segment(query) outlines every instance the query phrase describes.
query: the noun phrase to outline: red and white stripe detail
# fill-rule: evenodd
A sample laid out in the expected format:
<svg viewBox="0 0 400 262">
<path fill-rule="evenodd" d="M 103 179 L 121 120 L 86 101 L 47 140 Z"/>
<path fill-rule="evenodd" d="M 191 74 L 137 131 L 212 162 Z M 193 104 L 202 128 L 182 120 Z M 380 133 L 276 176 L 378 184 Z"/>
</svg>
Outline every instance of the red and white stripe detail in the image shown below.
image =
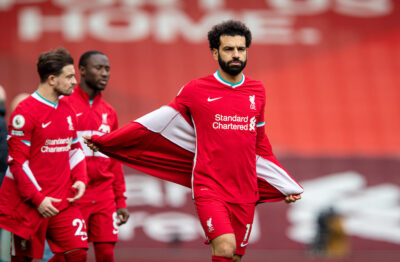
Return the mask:
<svg viewBox="0 0 400 262">
<path fill-rule="evenodd" d="M 164 106 L 136 120 L 134 120 L 153 132 L 158 133 L 171 142 L 184 149 L 195 154 L 194 159 L 194 165 L 195 167 L 196 153 L 196 138 L 194 129 L 177 110 L 169 106 Z M 257 177 L 265 181 L 271 185 L 284 195 L 299 194 L 303 192 L 303 190 L 293 178 L 283 169 L 276 164 L 260 156 L 257 156 L 256 169 Z"/>
</svg>

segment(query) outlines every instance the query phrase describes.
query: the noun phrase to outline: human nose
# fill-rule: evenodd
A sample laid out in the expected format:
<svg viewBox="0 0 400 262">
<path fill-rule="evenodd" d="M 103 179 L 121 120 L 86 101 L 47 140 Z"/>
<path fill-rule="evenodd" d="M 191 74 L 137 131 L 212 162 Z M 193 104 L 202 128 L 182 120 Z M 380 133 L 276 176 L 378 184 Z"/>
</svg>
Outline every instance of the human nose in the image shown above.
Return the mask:
<svg viewBox="0 0 400 262">
<path fill-rule="evenodd" d="M 233 53 L 233 57 L 235 58 L 239 58 L 240 54 L 239 56 L 239 50 L 236 48 L 234 48 Z"/>
<path fill-rule="evenodd" d="M 109 75 L 109 71 L 107 69 L 103 68 L 101 71 L 101 75 L 104 76 L 108 76 Z"/>
</svg>

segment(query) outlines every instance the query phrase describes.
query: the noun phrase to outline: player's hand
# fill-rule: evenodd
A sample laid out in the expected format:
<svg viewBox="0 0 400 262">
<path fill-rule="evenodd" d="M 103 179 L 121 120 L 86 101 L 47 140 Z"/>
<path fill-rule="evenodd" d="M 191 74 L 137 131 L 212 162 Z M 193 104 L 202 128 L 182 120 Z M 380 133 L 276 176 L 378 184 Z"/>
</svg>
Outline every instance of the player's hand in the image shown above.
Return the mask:
<svg viewBox="0 0 400 262">
<path fill-rule="evenodd" d="M 76 189 L 77 193 L 76 194 L 73 198 L 67 198 L 68 201 L 72 203 L 76 201 L 82 197 L 85 191 L 86 187 L 86 185 L 81 181 L 76 181 L 72 186 L 72 188 Z"/>
<path fill-rule="evenodd" d="M 292 203 L 296 201 L 301 199 L 301 195 L 299 194 L 292 194 L 285 197 L 285 202 L 288 203 Z"/>
<path fill-rule="evenodd" d="M 125 224 L 128 220 L 130 215 L 128 209 L 126 208 L 118 208 L 117 211 L 117 215 L 119 219 L 118 226 Z"/>
<path fill-rule="evenodd" d="M 54 207 L 52 203 L 55 202 L 57 203 L 61 201 L 61 199 L 58 199 L 50 197 L 45 197 L 37 209 L 40 214 L 44 217 L 47 218 L 57 215 L 59 212 L 59 210 L 58 209 Z"/>
<path fill-rule="evenodd" d="M 95 152 L 99 151 L 99 147 L 93 144 L 93 142 L 91 140 L 91 136 L 82 136 L 84 140 L 84 142 L 91 150 Z"/>
</svg>

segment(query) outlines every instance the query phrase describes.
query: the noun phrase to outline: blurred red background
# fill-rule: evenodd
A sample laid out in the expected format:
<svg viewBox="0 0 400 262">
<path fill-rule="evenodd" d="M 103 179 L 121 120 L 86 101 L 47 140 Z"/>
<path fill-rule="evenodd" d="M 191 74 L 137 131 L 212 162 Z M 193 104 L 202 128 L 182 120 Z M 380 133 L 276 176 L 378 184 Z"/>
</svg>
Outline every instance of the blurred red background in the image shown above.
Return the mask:
<svg viewBox="0 0 400 262">
<path fill-rule="evenodd" d="M 34 91 L 38 84 L 36 61 L 39 53 L 62 46 L 69 50 L 77 62 L 82 53 L 93 48 L 107 54 L 111 63 L 111 80 L 103 96 L 115 107 L 122 125 L 172 100 L 182 85 L 191 80 L 214 72 L 218 68 L 210 54 L 206 35 L 211 26 L 229 18 L 239 19 L 245 22 L 253 32 L 253 43 L 249 50 L 248 64 L 245 74 L 264 83 L 267 91 L 266 128 L 275 152 L 284 165 L 301 183 L 310 184 L 310 193 L 321 184 L 319 179 L 331 176 L 344 179 L 343 186 L 356 184 L 345 193 L 326 184 L 326 191 L 318 192 L 314 197 L 339 192 L 321 204 L 317 204 L 305 195 L 301 210 L 309 210 L 298 214 L 296 206 L 287 206 L 281 203 L 261 205 L 258 211 L 260 238 L 249 247 L 247 261 L 266 261 L 265 256 L 269 254 L 268 261 L 287 261 L 300 256 L 306 260 L 307 242 L 315 229 L 311 228 L 319 211 L 334 204 L 344 214 L 354 256 L 351 261 L 381 258 L 381 252 L 394 260 L 399 259 L 400 227 L 399 185 L 400 122 L 398 118 L 400 111 L 400 2 L 393 0 L 256 0 L 252 1 L 200 0 L 165 0 L 133 1 L 2 0 L 0 4 L 0 81 L 7 93 L 7 108 L 18 93 Z M 184 202 L 174 205 L 167 201 L 166 184 L 160 181 L 143 183 L 160 183 L 153 188 L 161 189 L 159 206 L 139 201 L 149 194 L 134 186 L 142 177 L 137 172 L 127 169 L 127 180 L 130 184 L 132 220 L 143 224 L 122 227 L 121 231 L 135 232 L 119 242 L 119 260 L 172 258 L 176 261 L 189 254 L 203 254 L 205 260 L 209 258 L 208 248 L 203 245 L 200 233 L 191 239 L 174 242 L 163 242 L 155 239 L 146 229 L 145 221 L 155 216 L 171 210 L 195 218 L 189 194 L 185 195 Z M 370 202 L 369 214 L 350 208 L 344 203 L 358 196 L 363 200 L 369 192 L 376 198 L 390 204 L 380 206 Z M 353 224 L 358 215 L 363 217 L 372 230 Z M 297 227 L 311 235 L 302 239 L 293 233 Z M 290 217 L 293 212 L 301 217 Z M 356 174 L 342 174 L 349 171 Z"/>
</svg>

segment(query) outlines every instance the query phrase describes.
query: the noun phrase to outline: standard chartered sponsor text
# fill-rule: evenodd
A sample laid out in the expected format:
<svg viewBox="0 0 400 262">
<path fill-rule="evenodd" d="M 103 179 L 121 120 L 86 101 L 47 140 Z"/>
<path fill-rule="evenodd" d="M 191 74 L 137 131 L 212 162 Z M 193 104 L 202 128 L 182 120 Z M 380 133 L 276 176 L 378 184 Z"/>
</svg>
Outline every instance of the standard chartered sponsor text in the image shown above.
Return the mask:
<svg viewBox="0 0 400 262">
<path fill-rule="evenodd" d="M 46 140 L 45 145 L 54 145 L 71 144 L 72 142 L 72 137 L 68 137 L 70 138 L 64 138 L 52 139 L 48 139 Z"/>
<path fill-rule="evenodd" d="M 228 122 L 226 121 L 235 122 L 243 122 L 247 123 L 249 117 L 247 116 L 244 117 L 242 116 L 233 115 L 235 116 L 229 116 L 218 114 L 215 115 L 215 120 L 218 121 L 223 121 Z"/>
<path fill-rule="evenodd" d="M 61 152 L 65 152 L 70 150 L 71 148 L 72 139 L 71 137 L 69 138 L 65 138 L 51 139 L 47 139 L 44 146 L 41 147 L 41 152 L 46 153 L 46 152 L 50 153 Z M 61 146 L 56 146 L 58 145 L 63 145 Z"/>
<path fill-rule="evenodd" d="M 211 123 L 214 129 L 231 130 L 245 130 L 245 131 L 249 130 L 249 126 L 248 124 L 249 120 L 249 116 L 227 115 L 216 114 L 215 117 L 215 122 Z M 225 122 L 231 122 L 229 123 L 223 123 Z M 232 122 L 236 122 L 237 123 L 232 123 Z"/>
</svg>

